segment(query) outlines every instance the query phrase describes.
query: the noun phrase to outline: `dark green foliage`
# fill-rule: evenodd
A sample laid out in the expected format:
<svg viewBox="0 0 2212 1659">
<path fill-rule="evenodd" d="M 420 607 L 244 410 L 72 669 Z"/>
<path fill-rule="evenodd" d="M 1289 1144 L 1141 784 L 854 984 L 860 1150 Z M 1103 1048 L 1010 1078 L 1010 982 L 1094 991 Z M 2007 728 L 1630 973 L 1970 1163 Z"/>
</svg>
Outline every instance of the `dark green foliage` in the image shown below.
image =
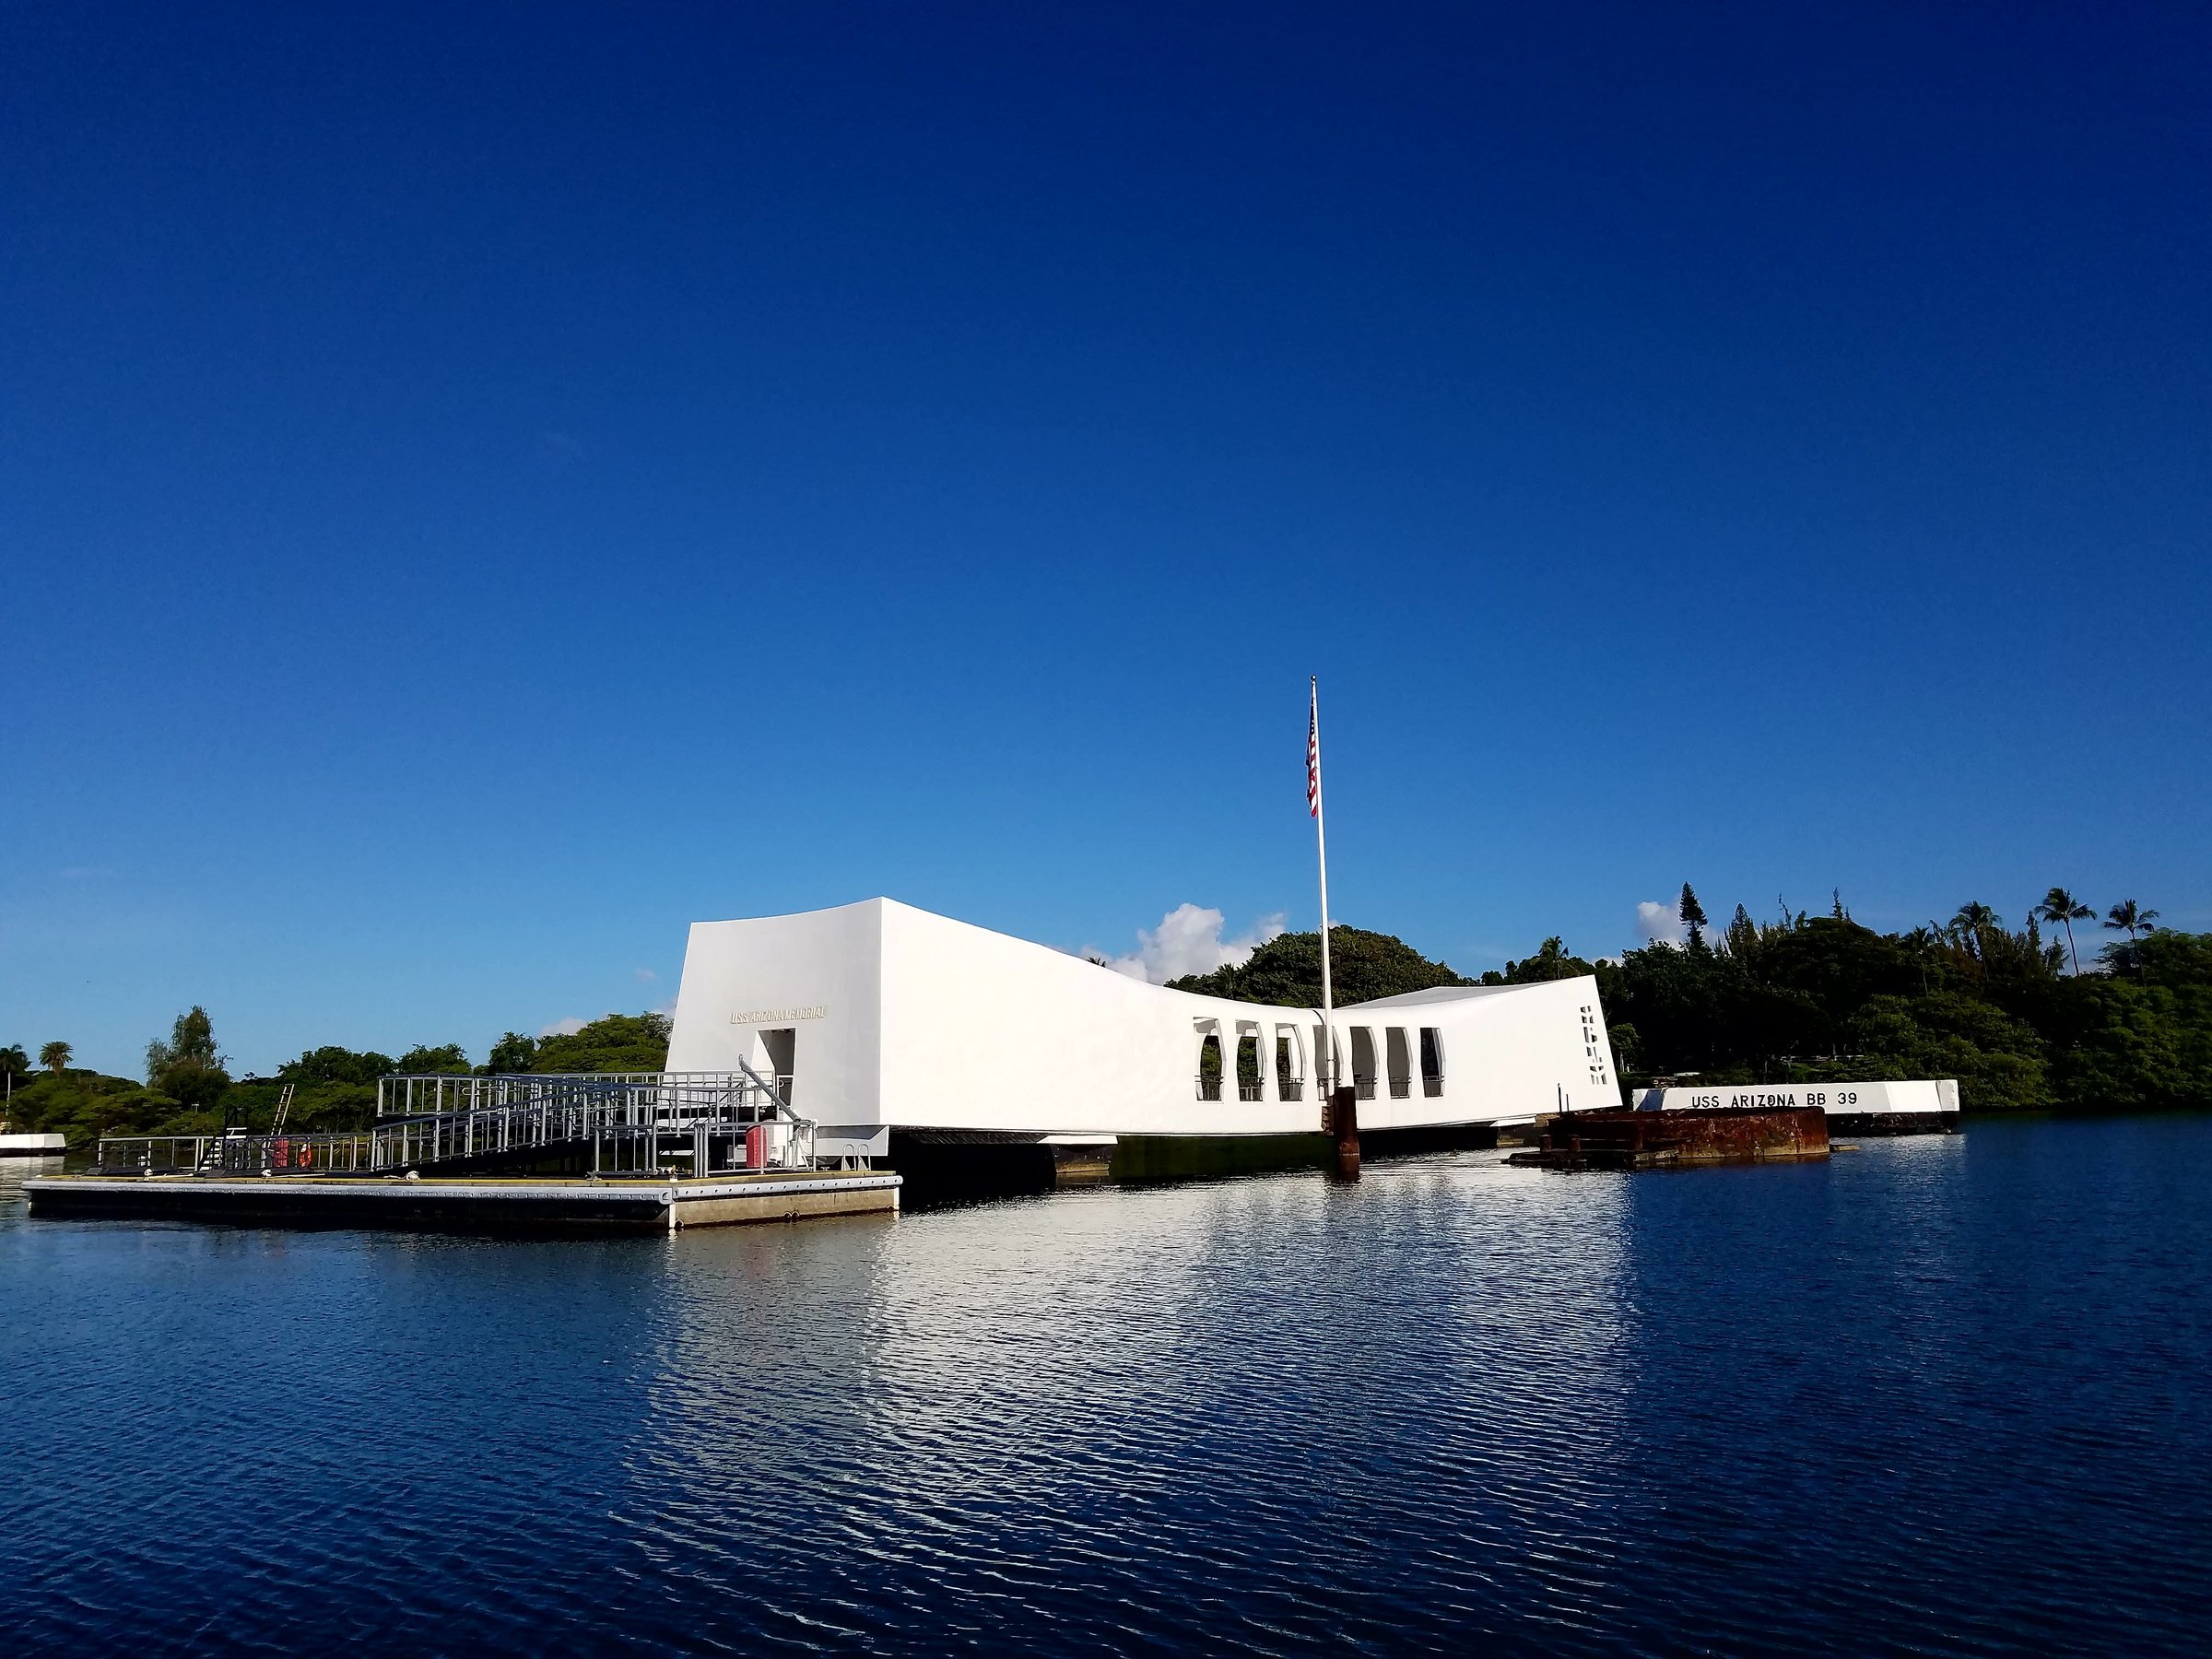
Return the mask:
<svg viewBox="0 0 2212 1659">
<path fill-rule="evenodd" d="M 400 1057 L 395 1069 L 400 1073 L 411 1075 L 470 1075 L 472 1069 L 464 1049 L 457 1042 L 433 1046 L 418 1045 Z"/>
<path fill-rule="evenodd" d="M 2106 930 L 2124 930 L 2132 941 L 2141 933 L 2149 930 L 2161 913 L 2156 910 L 2140 907 L 2136 900 L 2124 900 L 2112 906 L 2103 924 Z"/>
<path fill-rule="evenodd" d="M 541 1073 L 659 1071 L 665 1067 L 671 1023 L 668 1015 L 649 1012 L 634 1016 L 608 1015 L 589 1023 L 574 1033 L 547 1036 L 538 1041 L 532 1070 Z"/>
<path fill-rule="evenodd" d="M 301 1085 L 319 1084 L 373 1085 L 379 1077 L 399 1070 L 397 1063 L 387 1055 L 371 1051 L 359 1053 L 333 1044 L 304 1052 L 299 1059 L 279 1067 L 278 1078 Z"/>
<path fill-rule="evenodd" d="M 333 1132 L 371 1128 L 375 1119 L 377 1097 L 374 1077 L 383 1075 L 381 1071 L 361 1082 L 330 1079 L 304 1082 L 294 1079 L 296 1093 L 287 1122 L 288 1131 Z M 235 1083 L 224 1101 L 225 1115 L 234 1124 L 259 1132 L 270 1127 L 281 1095 L 282 1082 L 258 1079 Z"/>
<path fill-rule="evenodd" d="M 1543 982 L 1564 978 L 1588 976 L 1594 972 L 1593 964 L 1568 952 L 1559 935 L 1546 939 L 1534 956 L 1518 962 L 1509 961 L 1503 971 L 1486 971 L 1479 982 L 1489 985 Z"/>
<path fill-rule="evenodd" d="M 2101 972 L 2066 974 L 2071 953 L 2039 934 L 2041 917 L 2079 920 L 2082 906 L 2055 893 L 2017 934 L 1982 902 L 1964 904 L 1948 924 L 1881 935 L 1839 913 L 1758 924 L 1739 907 L 1714 947 L 1654 944 L 1596 969 L 1620 1072 L 1629 1077 L 1692 1073 L 1710 1082 L 1865 1080 L 1955 1077 L 1969 1110 L 2212 1105 L 2212 936 L 2151 932 L 2104 947 Z"/>
<path fill-rule="evenodd" d="M 18 1044 L 0 1047 L 0 1090 L 11 1086 L 19 1086 L 28 1080 L 32 1074 L 31 1064 L 23 1047 Z"/>
<path fill-rule="evenodd" d="M 1320 936 L 1316 932 L 1284 934 L 1258 947 L 1243 965 L 1170 981 L 1171 988 L 1247 1002 L 1318 1009 L 1322 1001 Z M 1429 961 L 1395 936 L 1334 924 L 1330 933 L 1333 994 L 1337 1006 L 1434 987 L 1473 983 L 1443 964 Z"/>
<path fill-rule="evenodd" d="M 2066 934 L 2068 953 L 2076 972 L 2079 971 L 2078 958 L 2073 938 L 2072 924 L 2073 921 L 2094 919 L 2093 908 L 2077 901 L 2065 888 L 2053 887 L 2034 912 L 2036 918 L 2062 926 Z"/>
<path fill-rule="evenodd" d="M 203 1007 L 196 1006 L 175 1018 L 170 1039 L 150 1041 L 147 1050 L 147 1079 L 149 1087 L 192 1112 L 211 1112 L 231 1084 L 223 1057 L 217 1052 L 210 1018 Z"/>
<path fill-rule="evenodd" d="M 1703 946 L 1703 930 L 1708 924 L 1708 919 L 1694 893 L 1689 883 L 1686 881 L 1681 889 L 1677 906 L 1679 918 L 1688 931 L 1688 943 L 1694 947 Z"/>
<path fill-rule="evenodd" d="M 126 1134 L 155 1131 L 194 1115 L 185 1113 L 175 1100 L 130 1080 L 80 1069 L 48 1073 L 16 1088 L 8 1107 L 10 1124 L 20 1132 L 63 1132 L 73 1147 L 91 1145 L 102 1133 Z"/>
<path fill-rule="evenodd" d="M 489 1074 L 514 1074 L 530 1072 L 534 1067 L 537 1053 L 537 1040 L 519 1032 L 508 1031 L 491 1047 L 484 1070 Z"/>
</svg>

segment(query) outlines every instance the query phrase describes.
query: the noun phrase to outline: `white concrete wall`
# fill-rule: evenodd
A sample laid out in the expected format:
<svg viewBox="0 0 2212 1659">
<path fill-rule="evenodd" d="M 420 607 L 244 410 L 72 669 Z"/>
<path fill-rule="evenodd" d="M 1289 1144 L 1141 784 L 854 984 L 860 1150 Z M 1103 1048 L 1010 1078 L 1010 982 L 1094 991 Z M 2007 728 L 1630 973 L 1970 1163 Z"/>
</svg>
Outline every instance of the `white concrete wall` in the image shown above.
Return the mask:
<svg viewBox="0 0 2212 1659">
<path fill-rule="evenodd" d="M 1304 1100 L 1235 1099 L 1235 1022 L 1304 1023 L 1297 1010 L 1263 1008 L 1155 987 L 1065 953 L 896 904 L 887 909 L 883 1050 L 887 1122 L 905 1125 L 1019 1132 L 1148 1134 L 1260 1134 L 1318 1129 L 1320 1109 L 1310 1086 Z M 1212 1103 L 1195 1099 L 1202 1018 L 1222 1022 L 1225 1050 L 1225 1100 Z"/>
<path fill-rule="evenodd" d="M 1551 1113 L 1564 1101 L 1571 1110 L 1618 1107 L 1622 1101 L 1594 978 L 1583 977 L 1504 987 L 1445 988 L 1356 1005 L 1336 1014 L 1341 1041 L 1350 1049 L 1345 1030 L 1355 1024 L 1376 1028 L 1378 1053 L 1382 1053 L 1382 1028 L 1391 1025 L 1438 1026 L 1443 1037 L 1448 1117 L 1434 1115 L 1440 1102 L 1418 1100 L 1418 1052 L 1415 1048 L 1415 1100 L 1362 1100 L 1359 1109 L 1362 1127 L 1418 1126 L 1432 1123 L 1487 1122 Z"/>
<path fill-rule="evenodd" d="M 672 1028 L 668 1071 L 734 1072 L 740 1058 L 766 1077 L 769 1061 L 759 1032 L 782 1027 L 794 1032 L 794 1110 L 821 1124 L 867 1124 L 886 1122 L 880 1114 L 882 900 L 777 917 L 692 924 Z"/>
<path fill-rule="evenodd" d="M 811 914 L 694 925 L 687 956 L 669 1059 L 670 1070 L 729 1070 L 741 1053 L 759 1067 L 758 1028 L 785 1024 L 799 1032 L 794 1107 L 817 1122 L 1023 1134 L 1241 1135 L 1316 1131 L 1320 1122 L 1318 1013 L 1203 997 L 1146 984 L 1073 956 L 881 899 Z M 1490 1121 L 1553 1112 L 1563 1092 L 1574 1106 L 1619 1103 L 1594 981 L 1586 978 L 1537 985 L 1427 992 L 1336 1011 L 1336 1041 L 1350 1082 L 1353 1025 L 1374 1030 L 1377 1090 L 1359 1104 L 1362 1126 L 1385 1129 Z M 1305 1084 L 1302 1099 L 1280 1099 L 1274 1059 L 1276 1032 L 1292 1029 Z M 1221 1036 L 1222 1100 L 1199 1100 L 1196 1081 L 1205 1021 Z M 1446 1088 L 1434 1099 L 1422 1092 L 1418 1031 L 1426 1025 L 1441 1030 Z M 1241 1100 L 1236 1077 L 1237 1040 L 1248 1030 L 1260 1037 L 1262 1099 Z M 1406 1030 L 1411 1083 L 1407 1099 L 1389 1097 L 1386 1028 Z"/>
</svg>

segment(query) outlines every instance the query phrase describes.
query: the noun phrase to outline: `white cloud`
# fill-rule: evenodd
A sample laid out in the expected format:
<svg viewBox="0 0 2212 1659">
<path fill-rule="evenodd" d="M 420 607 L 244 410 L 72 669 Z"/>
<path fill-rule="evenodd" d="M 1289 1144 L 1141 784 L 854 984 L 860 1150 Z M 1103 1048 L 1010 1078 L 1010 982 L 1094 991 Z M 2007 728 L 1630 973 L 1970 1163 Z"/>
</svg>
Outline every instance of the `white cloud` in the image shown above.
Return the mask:
<svg viewBox="0 0 2212 1659">
<path fill-rule="evenodd" d="M 641 967 L 635 970 L 633 976 L 638 982 L 647 983 L 653 982 L 657 977 L 655 971 L 648 967 Z"/>
<path fill-rule="evenodd" d="M 1637 925 L 1640 935 L 1646 941 L 1662 941 L 1677 944 L 1683 941 L 1685 933 L 1677 905 L 1660 901 L 1645 900 L 1639 902 L 1637 909 Z"/>
<path fill-rule="evenodd" d="M 1165 915 L 1155 929 L 1139 931 L 1135 953 L 1110 959 L 1107 964 L 1116 971 L 1157 984 L 1187 975 L 1206 973 L 1224 967 L 1241 966 L 1258 947 L 1285 932 L 1286 916 L 1279 912 L 1262 918 L 1244 935 L 1226 940 L 1221 936 L 1225 922 L 1223 912 L 1185 902 Z"/>
<path fill-rule="evenodd" d="M 583 1018 L 571 1017 L 554 1022 L 541 1029 L 538 1034 L 540 1038 L 575 1034 L 591 1021 Z"/>
</svg>

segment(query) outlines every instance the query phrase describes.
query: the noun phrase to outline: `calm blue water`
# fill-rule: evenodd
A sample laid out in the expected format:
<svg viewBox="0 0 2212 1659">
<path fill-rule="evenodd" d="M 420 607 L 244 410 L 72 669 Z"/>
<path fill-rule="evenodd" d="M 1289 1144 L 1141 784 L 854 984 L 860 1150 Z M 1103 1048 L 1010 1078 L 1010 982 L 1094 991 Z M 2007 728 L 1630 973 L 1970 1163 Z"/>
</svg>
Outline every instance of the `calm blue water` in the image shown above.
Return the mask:
<svg viewBox="0 0 2212 1659">
<path fill-rule="evenodd" d="M 1626 1176 L 1518 1171 L 1484 1153 L 1377 1164 L 1349 1191 L 1307 1174 L 1057 1196 L 909 1217 L 579 1243 L 29 1221 L 0 1193 L 1 1606 L 9 1651 L 746 1652 L 1468 1651 L 2203 1652 L 2212 1622 L 2212 1120 L 1979 1125 L 1964 1137 L 1872 1143 L 1825 1166 Z"/>
</svg>

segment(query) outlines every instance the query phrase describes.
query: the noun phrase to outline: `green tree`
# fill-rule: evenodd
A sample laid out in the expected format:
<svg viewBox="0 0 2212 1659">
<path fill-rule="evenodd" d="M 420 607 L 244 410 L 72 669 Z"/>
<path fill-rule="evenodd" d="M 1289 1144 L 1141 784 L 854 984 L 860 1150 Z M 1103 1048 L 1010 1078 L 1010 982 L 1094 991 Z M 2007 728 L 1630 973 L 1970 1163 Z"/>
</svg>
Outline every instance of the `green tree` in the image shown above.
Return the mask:
<svg viewBox="0 0 2212 1659">
<path fill-rule="evenodd" d="M 65 1041 L 53 1041 L 42 1045 L 39 1056 L 40 1064 L 53 1075 L 58 1076 L 68 1070 L 73 1055 L 72 1046 Z"/>
<path fill-rule="evenodd" d="M 1259 947 L 1244 964 L 1169 981 L 1170 988 L 1242 1001 L 1312 1009 L 1321 1006 L 1320 935 L 1317 932 L 1285 934 Z M 1345 1005 L 1425 989 L 1472 983 L 1443 963 L 1430 961 L 1398 938 L 1335 924 L 1330 929 L 1332 987 L 1335 1003 Z"/>
<path fill-rule="evenodd" d="M 186 1107 L 203 1110 L 211 1108 L 230 1084 L 224 1059 L 217 1051 L 210 1020 L 205 1009 L 197 1005 L 175 1018 L 170 1039 L 150 1041 L 147 1050 L 147 1083 Z"/>
<path fill-rule="evenodd" d="M 1556 935 L 1545 939 L 1535 955 L 1517 962 L 1509 961 L 1501 974 L 1496 975 L 1498 982 L 1512 984 L 1549 982 L 1566 978 L 1587 976 L 1594 972 L 1591 963 L 1576 957 L 1568 951 L 1559 936 Z"/>
<path fill-rule="evenodd" d="M 2092 919 L 2095 913 L 2091 907 L 2078 902 L 2064 888 L 2053 887 L 2033 913 L 2037 918 L 2064 926 L 2067 937 L 2068 952 L 2075 973 L 2078 974 L 2078 957 L 2075 947 L 2071 924 L 2073 921 Z"/>
<path fill-rule="evenodd" d="M 465 1052 L 457 1042 L 435 1046 L 417 1045 L 400 1057 L 394 1069 L 400 1073 L 410 1075 L 469 1075 L 472 1069 Z"/>
<path fill-rule="evenodd" d="M 670 1030 L 669 1017 L 653 1011 L 633 1016 L 611 1014 L 585 1025 L 573 1033 L 549 1035 L 540 1040 L 532 1070 L 540 1073 L 615 1072 L 657 1072 L 665 1069 Z"/>
<path fill-rule="evenodd" d="M 2002 920 L 1991 907 L 1978 900 L 1971 900 L 1961 906 L 1948 924 L 1938 929 L 1945 936 L 1971 953 L 1978 959 L 1982 957 L 1983 943 L 1993 932 L 2002 928 Z"/>
<path fill-rule="evenodd" d="M 1688 932 L 1688 940 L 1692 948 L 1700 947 L 1704 945 L 1703 931 L 1708 924 L 1708 919 L 1694 893 L 1690 884 L 1686 881 L 1683 885 L 1678 901 L 1678 914 Z"/>
<path fill-rule="evenodd" d="M 2124 930 L 2132 942 L 2140 932 L 2151 929 L 2160 913 L 2156 909 L 2141 909 L 2136 900 L 2129 899 L 2115 904 L 2109 910 L 2103 927 L 2112 930 Z"/>
<path fill-rule="evenodd" d="M 1959 1081 L 1962 1105 L 1976 1111 L 2036 1109 L 2053 1104 L 2043 1045 L 2031 1028 L 1978 997 L 1944 991 L 1924 998 L 1872 997 L 1853 1021 L 1853 1059 L 1848 1069 L 1858 1077 L 1875 1069 L 1866 1059 L 1877 1055 L 1891 1062 L 1888 1071 L 1894 1077 L 1950 1077 Z"/>
<path fill-rule="evenodd" d="M 303 1052 L 300 1058 L 279 1067 L 278 1078 L 300 1085 L 344 1085 L 359 1087 L 375 1084 L 379 1078 L 401 1069 L 390 1056 L 373 1051 L 355 1052 L 337 1045 L 326 1045 Z"/>
<path fill-rule="evenodd" d="M 1617 1025 L 1608 1023 L 1607 1031 L 1613 1053 L 1613 1068 L 1615 1078 L 1623 1080 L 1642 1071 L 1641 1040 L 1637 1029 L 1633 1024 L 1623 1022 Z"/>
<path fill-rule="evenodd" d="M 492 1047 L 488 1056 L 485 1071 L 492 1075 L 528 1073 L 534 1069 L 538 1049 L 537 1039 L 511 1030 L 503 1034 Z"/>
<path fill-rule="evenodd" d="M 0 1086 L 11 1091 L 16 1083 L 29 1078 L 32 1069 L 30 1062 L 24 1049 L 18 1043 L 0 1048 Z"/>
</svg>

